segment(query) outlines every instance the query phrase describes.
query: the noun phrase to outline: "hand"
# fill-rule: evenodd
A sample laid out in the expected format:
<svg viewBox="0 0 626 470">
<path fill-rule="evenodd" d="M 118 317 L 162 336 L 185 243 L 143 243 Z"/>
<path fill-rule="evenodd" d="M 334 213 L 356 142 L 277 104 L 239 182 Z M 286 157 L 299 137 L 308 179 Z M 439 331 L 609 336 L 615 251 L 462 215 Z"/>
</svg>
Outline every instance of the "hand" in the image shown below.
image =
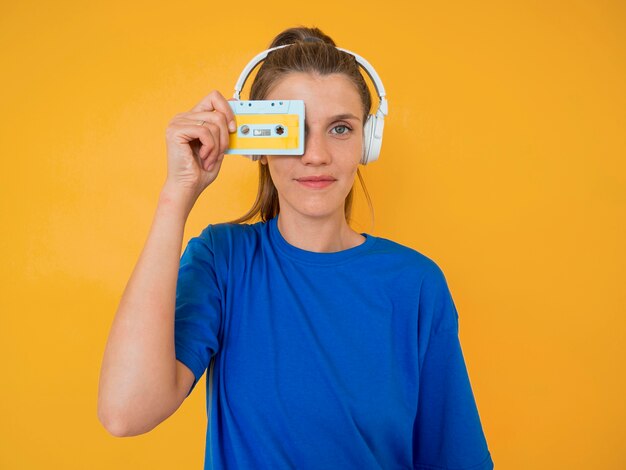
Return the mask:
<svg viewBox="0 0 626 470">
<path fill-rule="evenodd" d="M 168 159 L 168 171 L 166 185 L 170 188 L 174 187 L 178 191 L 188 194 L 195 199 L 201 194 L 203 190 L 215 180 L 219 172 L 224 155 L 229 143 L 229 130 L 236 131 L 235 116 L 228 102 L 218 91 L 214 90 L 188 112 L 177 114 L 170 122 L 166 131 L 166 136 Z"/>
</svg>

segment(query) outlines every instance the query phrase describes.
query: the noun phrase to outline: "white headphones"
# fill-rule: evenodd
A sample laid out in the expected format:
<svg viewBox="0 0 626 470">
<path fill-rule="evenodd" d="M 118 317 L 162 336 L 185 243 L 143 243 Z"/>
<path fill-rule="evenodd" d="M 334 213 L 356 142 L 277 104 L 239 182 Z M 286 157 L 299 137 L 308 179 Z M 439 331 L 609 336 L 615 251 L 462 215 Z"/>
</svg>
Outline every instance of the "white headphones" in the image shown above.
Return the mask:
<svg viewBox="0 0 626 470">
<path fill-rule="evenodd" d="M 384 124 L 384 118 L 388 113 L 388 104 L 385 97 L 386 93 L 382 82 L 373 67 L 363 58 L 357 54 L 343 48 L 335 47 L 339 50 L 354 56 L 358 64 L 365 70 L 375 86 L 379 99 L 379 104 L 376 114 L 369 115 L 364 126 L 364 141 L 363 154 L 360 163 L 364 165 L 378 159 L 381 150 Z M 253 58 L 242 71 L 235 87 L 234 99 L 239 100 L 240 93 L 247 78 L 258 63 L 265 59 L 268 54 L 274 50 L 293 45 L 287 44 L 268 49 L 260 53 Z M 254 161 L 259 160 L 261 156 L 255 155 L 246 155 Z"/>
</svg>

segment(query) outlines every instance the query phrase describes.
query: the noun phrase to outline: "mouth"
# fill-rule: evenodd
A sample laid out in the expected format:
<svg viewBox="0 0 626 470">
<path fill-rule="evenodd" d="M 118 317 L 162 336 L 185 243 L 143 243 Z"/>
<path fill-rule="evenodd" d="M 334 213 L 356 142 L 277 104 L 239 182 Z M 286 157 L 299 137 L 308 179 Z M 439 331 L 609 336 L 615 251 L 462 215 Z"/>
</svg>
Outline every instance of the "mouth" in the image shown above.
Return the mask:
<svg viewBox="0 0 626 470">
<path fill-rule="evenodd" d="M 321 175 L 319 176 L 310 176 L 298 178 L 297 177 L 296 181 L 306 187 L 310 188 L 319 189 L 324 188 L 330 186 L 337 179 L 328 175 Z"/>
</svg>

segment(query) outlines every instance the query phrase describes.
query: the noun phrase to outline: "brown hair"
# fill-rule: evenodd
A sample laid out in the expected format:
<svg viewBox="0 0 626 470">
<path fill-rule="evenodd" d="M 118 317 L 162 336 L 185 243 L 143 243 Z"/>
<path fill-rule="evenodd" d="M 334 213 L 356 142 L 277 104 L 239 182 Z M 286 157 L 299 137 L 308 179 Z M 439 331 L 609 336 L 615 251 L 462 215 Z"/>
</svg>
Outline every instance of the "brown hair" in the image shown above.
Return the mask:
<svg viewBox="0 0 626 470">
<path fill-rule="evenodd" d="M 305 72 L 326 75 L 337 73 L 343 74 L 353 82 L 361 98 L 363 106 L 363 125 L 370 112 L 372 101 L 369 90 L 357 63 L 353 56 L 336 48 L 335 42 L 318 28 L 294 27 L 286 30 L 277 35 L 268 48 L 289 44 L 293 45 L 270 52 L 260 67 L 251 87 L 250 100 L 262 100 L 267 96 L 272 88 L 282 77 L 291 72 Z M 259 162 L 259 181 L 258 192 L 254 204 L 245 215 L 229 223 L 242 223 L 253 220 L 258 216 L 264 222 L 276 216 L 280 212 L 278 194 L 272 180 L 268 167 Z M 350 222 L 354 191 L 354 184 L 345 200 L 344 207 L 346 222 Z M 373 209 L 370 197 L 361 174 L 357 168 L 357 175 L 366 197 L 371 214 Z"/>
</svg>

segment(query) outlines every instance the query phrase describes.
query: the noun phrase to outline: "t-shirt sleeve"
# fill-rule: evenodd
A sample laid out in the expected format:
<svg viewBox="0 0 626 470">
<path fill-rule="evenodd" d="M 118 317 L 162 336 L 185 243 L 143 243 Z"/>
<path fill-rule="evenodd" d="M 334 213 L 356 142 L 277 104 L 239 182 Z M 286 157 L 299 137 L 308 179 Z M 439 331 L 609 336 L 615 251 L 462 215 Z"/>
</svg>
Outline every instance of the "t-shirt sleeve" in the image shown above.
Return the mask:
<svg viewBox="0 0 626 470">
<path fill-rule="evenodd" d="M 181 258 L 176 291 L 175 324 L 175 348 L 176 358 L 188 367 L 194 373 L 194 381 L 187 395 L 189 395 L 207 368 L 211 358 L 217 351 L 219 347 L 218 339 L 221 322 L 222 301 L 217 276 L 214 256 L 209 239 L 197 237 L 190 240 Z"/>
<path fill-rule="evenodd" d="M 489 451 L 472 390 L 458 335 L 458 314 L 443 274 L 438 266 L 434 273 L 423 283 L 420 304 L 420 330 L 417 335 L 420 345 L 420 369 L 418 410 L 414 426 L 414 470 L 438 470 L 443 469 L 466 470 L 491 470 L 494 465 Z"/>
</svg>

